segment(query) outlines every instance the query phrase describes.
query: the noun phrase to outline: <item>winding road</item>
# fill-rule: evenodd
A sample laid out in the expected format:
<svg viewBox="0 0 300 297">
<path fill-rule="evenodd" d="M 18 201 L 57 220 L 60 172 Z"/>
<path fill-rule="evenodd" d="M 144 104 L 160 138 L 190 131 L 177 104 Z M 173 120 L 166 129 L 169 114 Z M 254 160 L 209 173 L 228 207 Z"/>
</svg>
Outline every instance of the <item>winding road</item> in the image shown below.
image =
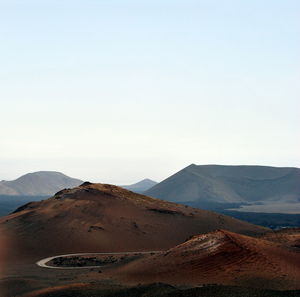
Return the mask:
<svg viewBox="0 0 300 297">
<path fill-rule="evenodd" d="M 74 256 L 84 256 L 103 255 L 125 255 L 144 254 L 153 254 L 162 252 L 160 251 L 146 251 L 142 252 L 138 251 L 139 252 L 120 252 L 92 253 L 79 253 L 71 254 L 59 255 L 46 258 L 42 259 L 35 263 L 40 267 L 44 268 L 57 269 L 83 269 L 100 268 L 104 266 L 105 265 L 97 266 L 87 266 L 77 267 L 79 266 L 73 267 L 63 267 L 47 265 L 47 263 L 56 258 Z"/>
</svg>

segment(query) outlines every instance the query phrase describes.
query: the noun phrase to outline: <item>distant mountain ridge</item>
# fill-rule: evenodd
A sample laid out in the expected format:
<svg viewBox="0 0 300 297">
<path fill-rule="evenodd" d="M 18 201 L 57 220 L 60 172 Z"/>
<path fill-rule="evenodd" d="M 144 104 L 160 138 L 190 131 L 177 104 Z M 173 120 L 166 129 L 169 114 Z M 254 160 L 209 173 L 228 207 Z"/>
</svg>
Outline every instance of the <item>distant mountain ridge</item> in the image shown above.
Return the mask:
<svg viewBox="0 0 300 297">
<path fill-rule="evenodd" d="M 259 203 L 264 201 L 296 203 L 300 202 L 300 168 L 290 167 L 246 166 L 248 165 L 238 166 L 212 165 L 198 165 L 193 164 L 181 170 L 145 192 L 146 195 L 174 202 L 189 202 L 194 201 L 214 203 Z"/>
<path fill-rule="evenodd" d="M 22 176 L 15 180 L 11 181 L 0 181 L 0 195 L 23 196 L 50 196 L 55 194 L 56 192 L 65 188 L 70 188 L 75 187 L 83 183 L 81 180 L 73 178 L 67 176 L 62 173 L 53 171 L 38 171 L 40 172 L 29 173 Z"/>
<path fill-rule="evenodd" d="M 142 193 L 148 190 L 157 184 L 158 184 L 157 182 L 150 179 L 144 179 L 134 184 L 130 185 L 126 185 L 120 186 L 128 190 L 139 193 Z"/>
</svg>

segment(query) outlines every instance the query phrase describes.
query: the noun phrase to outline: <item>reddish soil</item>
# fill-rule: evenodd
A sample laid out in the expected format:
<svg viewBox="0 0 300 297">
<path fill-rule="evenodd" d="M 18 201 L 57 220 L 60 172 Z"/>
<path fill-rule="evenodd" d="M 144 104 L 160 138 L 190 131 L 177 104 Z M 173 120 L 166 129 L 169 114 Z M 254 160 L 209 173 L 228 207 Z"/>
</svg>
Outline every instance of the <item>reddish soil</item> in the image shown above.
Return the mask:
<svg viewBox="0 0 300 297">
<path fill-rule="evenodd" d="M 4 257 L 9 261 L 23 261 L 27 259 L 32 262 L 41 258 L 65 253 L 131 251 L 164 250 L 172 247 L 182 242 L 187 238 L 193 235 L 209 232 L 221 228 L 243 234 L 258 235 L 265 233 L 268 229 L 254 225 L 208 211 L 201 210 L 143 196 L 115 186 L 109 185 L 87 183 L 79 187 L 72 189 L 60 191 L 54 197 L 44 201 L 31 203 L 21 208 L 13 214 L 0 218 L 0 238 L 9 238 L 13 249 Z M 4 247 L 9 244 L 5 242 L 0 246 Z"/>
<path fill-rule="evenodd" d="M 133 262 L 119 269 L 117 275 L 124 281 L 131 283 L 150 283 L 159 281 L 172 284 L 199 285 L 209 283 L 278 289 L 300 289 L 300 254 L 283 248 L 279 245 L 275 243 L 222 230 L 206 234 L 197 236 L 165 252 Z"/>
<path fill-rule="evenodd" d="M 195 286 L 212 283 L 276 289 L 299 289 L 300 269 L 300 254 L 283 245 L 283 241 L 297 242 L 297 233 L 280 233 L 280 240 L 268 229 L 237 220 L 227 216 L 143 196 L 115 186 L 99 184 L 86 184 L 73 189 L 64 190 L 47 200 L 28 204 L 9 216 L 0 218 L 0 297 L 20 296 L 38 290 L 45 292 L 56 285 L 64 288 L 89 285 L 91 283 L 108 283 L 115 287 L 119 284 L 131 284 L 159 282 L 181 285 Z M 74 253 L 105 252 L 154 251 L 162 250 L 161 254 L 145 256 L 128 263 L 105 269 L 75 270 L 60 270 L 40 268 L 35 265 L 35 261 L 51 256 Z M 262 237 L 275 242 L 245 236 L 240 234 Z M 221 228 L 230 231 L 214 231 Z"/>
<path fill-rule="evenodd" d="M 283 245 L 284 246 L 289 247 L 295 251 L 299 251 L 300 253 L 300 228 L 287 228 L 282 230 L 274 231 L 270 231 L 260 237 L 263 239 L 279 243 Z"/>
</svg>

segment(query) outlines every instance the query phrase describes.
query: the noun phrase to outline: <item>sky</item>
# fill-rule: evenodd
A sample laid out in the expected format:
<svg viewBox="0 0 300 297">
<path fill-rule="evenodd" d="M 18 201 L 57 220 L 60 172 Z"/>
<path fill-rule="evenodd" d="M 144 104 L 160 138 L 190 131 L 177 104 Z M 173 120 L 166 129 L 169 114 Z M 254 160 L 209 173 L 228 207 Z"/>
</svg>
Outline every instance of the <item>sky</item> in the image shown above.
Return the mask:
<svg viewBox="0 0 300 297">
<path fill-rule="evenodd" d="M 25 173 L 43 170 L 60 171 L 70 176 L 97 182 L 128 184 L 146 178 L 160 181 L 191 163 L 200 164 L 252 164 L 300 167 L 300 83 L 300 1 L 296 0 L 150 0 L 0 0 L 0 179 L 14 179 Z"/>
</svg>

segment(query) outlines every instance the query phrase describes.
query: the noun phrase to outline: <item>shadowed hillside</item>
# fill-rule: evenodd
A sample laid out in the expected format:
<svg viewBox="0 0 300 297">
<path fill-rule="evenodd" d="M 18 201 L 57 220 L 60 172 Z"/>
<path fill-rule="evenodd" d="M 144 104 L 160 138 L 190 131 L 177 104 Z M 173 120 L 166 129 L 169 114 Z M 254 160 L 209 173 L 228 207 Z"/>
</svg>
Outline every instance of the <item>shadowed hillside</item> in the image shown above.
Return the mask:
<svg viewBox="0 0 300 297">
<path fill-rule="evenodd" d="M 38 291 L 24 296 L 25 297 L 74 297 L 72 296 L 81 297 L 120 297 L 215 297 L 213 296 L 222 297 L 296 297 L 300 296 L 300 291 L 293 290 L 285 291 L 266 290 L 262 289 L 246 288 L 235 286 L 222 286 L 210 285 L 202 287 L 188 288 L 179 288 L 167 284 L 159 283 L 154 283 L 156 284 L 142 285 L 126 288 L 120 287 L 110 287 L 102 285 L 97 285 L 93 284 L 89 285 L 77 285 L 62 287 L 51 288 Z"/>
<path fill-rule="evenodd" d="M 300 168 L 287 168 L 260 166 L 232 166 L 210 165 L 196 165 L 192 164 L 161 182 L 144 193 L 149 196 L 155 197 L 169 201 L 191 204 L 194 206 L 215 208 L 220 204 L 226 204 L 234 206 L 238 206 L 244 204 L 256 204 L 258 209 L 260 204 L 266 204 L 265 208 L 271 209 L 272 205 L 276 205 L 278 210 L 280 205 L 293 205 L 294 209 L 300 202 Z"/>
</svg>

